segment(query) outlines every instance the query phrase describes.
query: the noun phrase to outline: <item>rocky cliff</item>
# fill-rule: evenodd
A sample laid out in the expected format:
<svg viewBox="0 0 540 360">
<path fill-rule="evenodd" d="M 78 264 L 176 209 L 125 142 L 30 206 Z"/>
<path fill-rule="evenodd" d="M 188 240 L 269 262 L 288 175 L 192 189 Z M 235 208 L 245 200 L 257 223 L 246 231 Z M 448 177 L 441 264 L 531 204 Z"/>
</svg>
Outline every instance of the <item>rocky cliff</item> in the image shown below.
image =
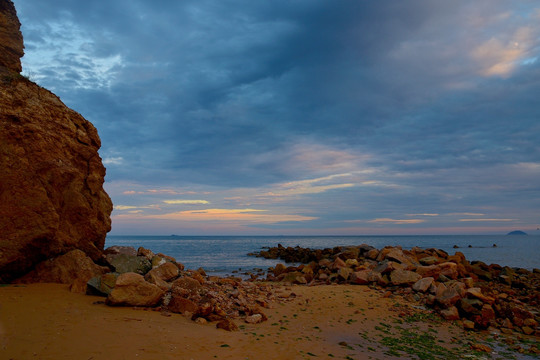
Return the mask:
<svg viewBox="0 0 540 360">
<path fill-rule="evenodd" d="M 110 198 L 103 189 L 105 170 L 98 152 L 100 140 L 95 127 L 80 115 L 63 104 L 57 96 L 20 75 L 21 67 L 20 58 L 23 54 L 23 44 L 19 21 L 12 0 L 0 0 L 0 283 L 10 281 L 28 272 L 40 262 L 79 248 L 95 261 L 101 258 L 106 234 L 110 229 L 112 205 Z"/>
</svg>

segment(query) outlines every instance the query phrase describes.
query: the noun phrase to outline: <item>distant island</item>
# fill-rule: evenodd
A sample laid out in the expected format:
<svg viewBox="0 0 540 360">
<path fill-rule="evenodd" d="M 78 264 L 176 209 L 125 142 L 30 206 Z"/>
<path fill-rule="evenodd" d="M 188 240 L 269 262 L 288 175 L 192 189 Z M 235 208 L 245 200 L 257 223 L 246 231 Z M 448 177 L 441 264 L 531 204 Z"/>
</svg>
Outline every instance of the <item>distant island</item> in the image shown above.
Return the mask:
<svg viewBox="0 0 540 360">
<path fill-rule="evenodd" d="M 515 230 L 517 231 L 512 231 L 507 234 L 508 235 L 528 235 L 528 234 L 520 230 Z"/>
</svg>

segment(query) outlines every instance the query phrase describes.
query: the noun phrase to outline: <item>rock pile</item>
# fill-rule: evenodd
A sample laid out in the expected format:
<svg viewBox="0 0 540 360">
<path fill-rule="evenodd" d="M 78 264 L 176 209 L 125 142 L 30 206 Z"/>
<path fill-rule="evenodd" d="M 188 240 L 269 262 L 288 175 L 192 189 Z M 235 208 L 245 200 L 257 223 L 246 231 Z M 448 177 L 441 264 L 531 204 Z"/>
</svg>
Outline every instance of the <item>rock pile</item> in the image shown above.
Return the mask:
<svg viewBox="0 0 540 360">
<path fill-rule="evenodd" d="M 279 245 L 254 255 L 272 259 L 282 259 L 288 262 L 303 263 L 297 266 L 287 266 L 279 264 L 269 270 L 266 280 L 304 284 L 320 284 L 343 283 L 375 286 L 388 289 L 430 306 L 439 312 L 442 317 L 449 320 L 462 320 L 463 326 L 468 329 L 485 329 L 490 326 L 499 327 L 503 333 L 515 331 L 540 336 L 539 324 L 540 318 L 540 270 L 529 271 L 525 269 L 502 267 L 496 264 L 488 265 L 480 261 L 469 262 L 461 252 L 451 255 L 439 249 L 426 249 L 414 248 L 410 250 L 404 250 L 400 247 L 386 247 L 380 250 L 367 245 L 348 247 L 337 247 L 330 249 L 313 249 L 285 247 Z"/>
<path fill-rule="evenodd" d="M 272 284 L 257 284 L 237 278 L 208 276 L 203 269 L 187 270 L 173 258 L 162 254 L 155 254 L 151 251 L 143 248 L 136 249 L 129 247 L 112 247 L 105 250 L 105 257 L 112 270 L 89 280 L 87 293 L 107 297 L 106 304 L 113 306 L 130 306 L 151 307 L 166 314 L 173 313 L 182 314 L 199 323 L 216 322 L 216 326 L 229 331 L 238 329 L 235 320 L 242 319 L 247 323 L 257 323 L 268 320 L 262 309 L 269 307 L 270 302 L 289 298 L 291 294 L 275 289 Z"/>
</svg>

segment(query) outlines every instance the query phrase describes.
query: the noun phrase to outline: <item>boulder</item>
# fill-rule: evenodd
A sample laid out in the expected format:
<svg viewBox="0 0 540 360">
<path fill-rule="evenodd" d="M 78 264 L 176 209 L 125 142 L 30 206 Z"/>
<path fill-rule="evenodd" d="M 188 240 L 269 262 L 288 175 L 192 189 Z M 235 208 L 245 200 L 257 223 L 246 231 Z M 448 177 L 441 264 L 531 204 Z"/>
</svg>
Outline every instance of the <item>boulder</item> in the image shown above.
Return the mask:
<svg viewBox="0 0 540 360">
<path fill-rule="evenodd" d="M 126 254 L 121 253 L 117 254 L 107 254 L 106 259 L 110 266 L 114 268 L 117 273 L 123 273 L 134 272 L 139 274 L 144 275 L 152 269 L 152 266 L 149 260 L 142 256 L 134 256 Z"/>
<path fill-rule="evenodd" d="M 35 269 L 21 278 L 16 280 L 17 283 L 56 283 L 71 284 L 78 279 L 85 283 L 91 278 L 100 275 L 109 271 L 108 268 L 97 265 L 84 253 L 80 250 L 73 250 L 65 254 L 42 262 L 37 265 Z"/>
<path fill-rule="evenodd" d="M 100 276 L 94 277 L 87 281 L 87 293 L 92 295 L 107 296 L 110 294 L 114 287 L 117 279 L 119 275 L 118 273 L 107 273 Z"/>
<path fill-rule="evenodd" d="M 495 302 L 495 299 L 491 297 L 487 296 L 483 294 L 480 288 L 470 288 L 466 290 L 466 296 L 469 298 L 476 298 L 480 300 L 485 303 L 492 304 Z"/>
<path fill-rule="evenodd" d="M 391 272 L 390 277 L 390 281 L 392 285 L 412 285 L 420 279 L 421 277 L 420 275 L 414 272 L 406 270 L 395 270 Z"/>
<path fill-rule="evenodd" d="M 173 295 L 167 307 L 169 311 L 177 313 L 186 314 L 186 313 L 197 314 L 200 307 L 193 301 L 188 299 L 181 296 L 175 296 Z"/>
<path fill-rule="evenodd" d="M 461 298 L 462 297 L 456 288 L 452 287 L 445 287 L 447 288 L 442 291 L 438 291 L 435 299 L 441 306 L 445 308 L 449 308 L 456 304 Z"/>
<path fill-rule="evenodd" d="M 352 273 L 353 273 L 353 271 L 352 269 L 348 267 L 343 267 L 345 268 L 339 268 L 337 272 L 338 276 L 340 280 L 347 281 Z"/>
<path fill-rule="evenodd" d="M 105 170 L 98 152 L 101 144 L 97 131 L 93 125 L 76 112 L 66 107 L 57 96 L 20 75 L 20 58 L 23 54 L 22 36 L 19 30 L 20 25 L 12 1 L 2 0 L 0 4 L 0 217 L 0 283 L 6 283 L 27 273 L 42 261 L 80 249 L 96 262 L 101 258 L 106 234 L 111 228 L 112 202 L 103 189 Z"/>
<path fill-rule="evenodd" d="M 353 272 L 350 277 L 350 282 L 353 284 L 362 285 L 366 285 L 370 283 L 370 279 L 369 281 L 371 270 L 359 270 L 361 271 Z"/>
<path fill-rule="evenodd" d="M 479 314 L 482 307 L 484 305 L 482 301 L 478 299 L 461 298 L 457 304 L 460 310 L 465 313 L 471 315 L 475 315 Z"/>
<path fill-rule="evenodd" d="M 151 270 L 145 275 L 145 278 L 148 282 L 151 277 L 155 277 L 160 279 L 166 282 L 170 281 L 175 278 L 179 276 L 179 271 L 178 267 L 170 262 L 165 262 L 165 263 Z"/>
<path fill-rule="evenodd" d="M 111 292 L 106 301 L 108 305 L 116 306 L 120 305 L 131 306 L 154 306 L 159 303 L 164 293 L 160 288 L 153 284 L 147 282 L 142 275 L 132 272 L 119 275 L 114 288 Z"/>
<path fill-rule="evenodd" d="M 200 282 L 193 278 L 186 276 L 179 278 L 172 283 L 172 290 L 174 294 L 174 292 L 183 293 L 194 293 L 198 291 L 201 287 L 201 286 Z"/>
<path fill-rule="evenodd" d="M 434 278 L 432 277 L 427 277 L 419 280 L 413 284 L 412 289 L 418 292 L 425 292 L 432 286 L 434 282 Z"/>
<path fill-rule="evenodd" d="M 423 266 L 418 266 L 415 271 L 423 277 L 433 277 L 436 281 L 441 275 L 451 279 L 457 279 L 459 275 L 458 266 L 456 263 L 450 262 L 446 262 L 435 265 Z"/>
<path fill-rule="evenodd" d="M 280 263 L 279 263 L 274 267 L 273 272 L 274 276 L 278 276 L 285 272 L 286 268 L 284 264 Z"/>
</svg>

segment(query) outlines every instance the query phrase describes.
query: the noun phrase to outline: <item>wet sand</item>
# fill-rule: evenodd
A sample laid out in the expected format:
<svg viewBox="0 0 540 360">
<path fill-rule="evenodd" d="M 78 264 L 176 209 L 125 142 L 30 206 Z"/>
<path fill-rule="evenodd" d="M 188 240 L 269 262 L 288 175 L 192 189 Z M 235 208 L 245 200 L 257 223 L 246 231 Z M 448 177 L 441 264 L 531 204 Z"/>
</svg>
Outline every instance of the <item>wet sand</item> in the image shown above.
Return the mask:
<svg viewBox="0 0 540 360">
<path fill-rule="evenodd" d="M 352 359 L 394 359 L 389 347 L 382 344 L 383 338 L 395 338 L 399 342 L 400 333 L 409 329 L 417 334 L 432 333 L 436 343 L 451 349 L 464 346 L 467 335 L 457 326 L 446 322 L 408 321 L 412 319 L 423 319 L 425 314 L 400 298 L 384 297 L 383 292 L 363 286 L 340 285 L 283 287 L 284 294 L 292 293 L 285 303 L 273 303 L 271 309 L 264 309 L 269 321 L 253 325 L 238 321 L 239 331 L 229 332 L 215 328 L 213 323 L 200 325 L 178 314 L 164 315 L 156 311 L 131 308 L 111 307 L 102 304 L 104 298 L 71 293 L 66 285 L 54 284 L 33 284 L 22 286 L 11 285 L 0 287 L 0 359 L 28 359 L 274 359 L 300 359 L 323 358 Z M 401 358 L 410 356 L 402 354 Z"/>
</svg>

